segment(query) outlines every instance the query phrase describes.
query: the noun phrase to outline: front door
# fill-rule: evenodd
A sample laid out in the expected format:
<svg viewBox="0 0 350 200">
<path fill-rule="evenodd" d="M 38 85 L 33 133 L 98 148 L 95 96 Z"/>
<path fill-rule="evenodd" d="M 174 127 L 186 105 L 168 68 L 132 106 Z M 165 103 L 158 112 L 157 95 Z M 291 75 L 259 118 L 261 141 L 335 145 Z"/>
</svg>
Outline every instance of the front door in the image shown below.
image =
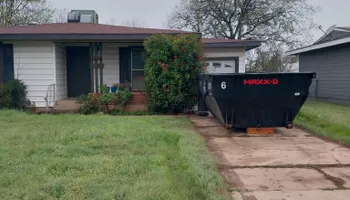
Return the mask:
<svg viewBox="0 0 350 200">
<path fill-rule="evenodd" d="M 145 89 L 144 82 L 144 67 L 145 63 L 144 56 L 144 50 L 140 48 L 141 49 L 131 49 L 131 86 L 133 91 L 142 91 Z"/>
<path fill-rule="evenodd" d="M 77 97 L 83 94 L 87 94 L 91 92 L 91 87 L 90 64 L 90 51 L 89 47 L 67 47 L 66 51 L 67 55 L 67 77 L 68 93 L 68 97 Z"/>
</svg>

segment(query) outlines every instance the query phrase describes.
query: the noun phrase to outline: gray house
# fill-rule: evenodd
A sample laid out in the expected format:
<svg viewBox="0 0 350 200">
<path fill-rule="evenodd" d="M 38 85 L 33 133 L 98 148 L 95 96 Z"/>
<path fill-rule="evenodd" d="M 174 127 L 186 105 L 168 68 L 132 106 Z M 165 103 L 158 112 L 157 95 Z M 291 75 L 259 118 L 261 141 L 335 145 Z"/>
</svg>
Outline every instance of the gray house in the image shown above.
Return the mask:
<svg viewBox="0 0 350 200">
<path fill-rule="evenodd" d="M 330 27 L 325 34 L 312 45 L 290 51 L 285 54 L 288 55 L 299 55 L 299 71 L 303 72 L 308 71 L 313 71 L 317 73 L 317 77 L 316 79 L 310 88 L 310 96 L 323 100 L 331 101 L 344 104 L 350 104 L 350 27 Z"/>
</svg>

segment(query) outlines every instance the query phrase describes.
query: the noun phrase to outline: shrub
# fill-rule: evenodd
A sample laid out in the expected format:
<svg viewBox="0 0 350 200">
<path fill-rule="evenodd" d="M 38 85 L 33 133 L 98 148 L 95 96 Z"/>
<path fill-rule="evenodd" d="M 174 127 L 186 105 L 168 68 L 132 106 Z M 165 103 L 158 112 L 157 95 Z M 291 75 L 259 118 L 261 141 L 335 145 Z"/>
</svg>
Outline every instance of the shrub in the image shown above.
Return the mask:
<svg viewBox="0 0 350 200">
<path fill-rule="evenodd" d="M 116 104 L 122 107 L 123 110 L 130 101 L 131 101 L 132 97 L 133 97 L 131 92 L 130 91 L 130 90 L 123 88 L 119 88 L 117 93 L 116 94 L 117 98 L 116 96 Z"/>
<path fill-rule="evenodd" d="M 23 109 L 28 106 L 30 106 L 30 102 L 27 98 L 27 90 L 26 86 L 22 81 L 18 80 L 13 80 L 1 85 L 0 86 L 0 109 L 5 109 L 3 108 L 10 109 Z"/>
<path fill-rule="evenodd" d="M 114 105 L 114 110 L 116 110 L 116 106 L 120 106 L 123 110 L 128 103 L 129 103 L 132 98 L 132 94 L 128 89 L 122 88 L 120 89 L 119 89 L 117 93 L 109 93 L 95 94 L 91 94 L 83 101 L 81 106 L 80 109 L 80 113 L 85 115 L 90 114 L 94 114 L 100 111 L 102 111 L 105 113 L 109 113 L 111 112 L 110 105 Z"/>
<path fill-rule="evenodd" d="M 149 109 L 154 112 L 161 113 L 175 113 L 182 112 L 186 109 L 190 109 L 195 105 L 196 99 L 196 83 L 197 75 L 203 71 L 204 63 L 204 59 L 202 47 L 199 36 L 192 34 L 182 34 L 177 36 L 161 35 L 156 35 L 152 36 L 145 41 L 144 44 L 146 51 L 145 78 L 145 84 L 146 90 L 149 96 Z"/>
<path fill-rule="evenodd" d="M 82 104 L 79 111 L 80 113 L 85 115 L 97 113 L 100 109 L 99 100 L 99 96 L 95 95 L 97 94 L 92 94 L 88 96 L 88 97 Z"/>
<path fill-rule="evenodd" d="M 109 93 L 109 89 L 107 85 L 103 84 L 105 85 L 101 85 L 100 88 L 100 93 L 104 94 Z"/>
<path fill-rule="evenodd" d="M 88 95 L 83 94 L 78 97 L 77 96 L 77 100 L 76 103 L 81 104 L 82 104 L 88 100 Z"/>
</svg>

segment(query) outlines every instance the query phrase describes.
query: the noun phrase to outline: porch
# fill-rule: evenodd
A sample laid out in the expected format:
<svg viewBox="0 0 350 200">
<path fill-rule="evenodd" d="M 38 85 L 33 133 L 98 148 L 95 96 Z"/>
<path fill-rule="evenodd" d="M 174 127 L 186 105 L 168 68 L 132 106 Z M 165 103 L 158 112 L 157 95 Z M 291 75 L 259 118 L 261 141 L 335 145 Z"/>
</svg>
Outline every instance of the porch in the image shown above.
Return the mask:
<svg viewBox="0 0 350 200">
<path fill-rule="evenodd" d="M 120 83 L 126 83 L 130 84 L 132 92 L 140 92 L 144 91 L 144 83 L 143 79 L 144 73 L 144 57 L 142 41 L 121 41 L 117 42 L 74 43 L 68 43 L 58 42 L 54 43 L 54 50 L 53 54 L 54 58 L 54 83 L 49 86 L 45 94 L 46 107 L 52 107 L 61 108 L 64 104 L 68 107 L 75 107 L 70 105 L 71 103 L 66 104 L 64 100 L 71 100 L 83 94 L 95 93 L 99 93 L 100 86 L 104 84 L 110 86 Z M 137 98 L 138 93 L 134 93 Z M 136 104 L 141 102 L 132 102 Z"/>
<path fill-rule="evenodd" d="M 58 113 L 78 113 L 81 105 L 76 102 L 76 98 L 66 98 L 68 99 L 58 100 L 54 106 L 47 109 L 45 108 L 43 109 L 39 109 L 38 112 L 45 111 L 43 112 Z M 125 109 L 125 111 L 132 112 L 140 112 L 147 111 L 146 100 L 143 92 L 132 92 L 133 96 L 132 100 L 129 104 Z"/>
</svg>

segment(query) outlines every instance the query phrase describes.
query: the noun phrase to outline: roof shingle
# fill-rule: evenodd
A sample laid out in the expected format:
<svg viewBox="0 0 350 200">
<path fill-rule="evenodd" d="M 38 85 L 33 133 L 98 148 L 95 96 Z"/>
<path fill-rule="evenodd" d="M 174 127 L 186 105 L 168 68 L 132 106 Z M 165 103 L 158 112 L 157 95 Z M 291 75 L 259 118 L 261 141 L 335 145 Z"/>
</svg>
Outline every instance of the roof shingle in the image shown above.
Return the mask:
<svg viewBox="0 0 350 200">
<path fill-rule="evenodd" d="M 172 34 L 181 33 L 190 33 L 190 32 L 179 30 L 166 29 L 146 28 L 141 28 L 121 26 L 107 25 L 102 24 L 84 23 L 54 23 L 50 24 L 33 25 L 21 26 L 16 26 L 0 28 L 0 34 L 155 34 L 160 33 L 169 34 L 174 33 Z"/>
</svg>

